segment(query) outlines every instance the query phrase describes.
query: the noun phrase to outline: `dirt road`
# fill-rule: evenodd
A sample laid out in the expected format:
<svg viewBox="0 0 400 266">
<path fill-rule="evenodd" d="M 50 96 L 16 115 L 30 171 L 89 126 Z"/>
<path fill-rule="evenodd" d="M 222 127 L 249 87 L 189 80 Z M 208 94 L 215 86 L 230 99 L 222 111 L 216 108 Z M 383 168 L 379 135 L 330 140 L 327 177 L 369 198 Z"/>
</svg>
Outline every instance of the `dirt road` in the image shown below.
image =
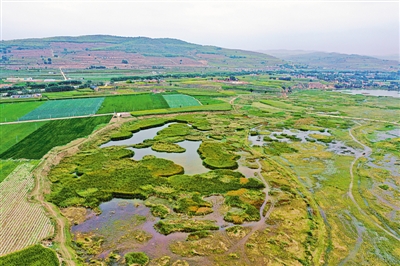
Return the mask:
<svg viewBox="0 0 400 266">
<path fill-rule="evenodd" d="M 350 129 L 349 130 L 349 134 L 352 139 L 363 147 L 364 149 L 363 153 L 360 155 L 356 155 L 350 166 L 349 173 L 350 171 L 350 179 L 351 177 L 348 193 L 347 193 L 349 197 L 355 206 L 364 217 L 368 220 L 372 221 L 374 225 L 383 231 L 397 240 L 400 241 L 400 238 L 394 234 L 384 228 L 376 222 L 373 220 L 371 220 L 371 215 L 369 215 L 362 209 L 354 198 L 352 191 L 353 190 L 354 178 L 354 166 L 359 159 L 359 158 L 363 157 L 367 157 L 372 153 L 372 149 L 359 141 L 360 140 L 356 139 L 352 133 L 352 129 L 353 130 L 363 125 L 356 123 L 360 126 Z"/>
<path fill-rule="evenodd" d="M 61 73 L 65 81 L 66 79 L 67 81 L 67 78 L 62 70 L 62 69 L 63 68 L 59 67 Z"/>
<path fill-rule="evenodd" d="M 61 261 L 70 266 L 74 266 L 76 265 L 73 251 L 68 246 L 66 233 L 69 228 L 68 220 L 59 212 L 58 207 L 51 203 L 45 201 L 44 195 L 50 192 L 51 183 L 47 178 L 47 176 L 52 167 L 58 164 L 64 157 L 73 155 L 79 151 L 79 147 L 96 136 L 102 133 L 117 127 L 123 122 L 115 119 L 115 123 L 111 123 L 95 132 L 87 138 L 78 139 L 62 147 L 53 148 L 42 160 L 33 173 L 35 177 L 36 183 L 34 188 L 31 193 L 31 196 L 41 204 L 55 223 L 55 232 L 54 241 L 58 244 L 59 248 L 58 251 L 61 257 Z"/>
</svg>

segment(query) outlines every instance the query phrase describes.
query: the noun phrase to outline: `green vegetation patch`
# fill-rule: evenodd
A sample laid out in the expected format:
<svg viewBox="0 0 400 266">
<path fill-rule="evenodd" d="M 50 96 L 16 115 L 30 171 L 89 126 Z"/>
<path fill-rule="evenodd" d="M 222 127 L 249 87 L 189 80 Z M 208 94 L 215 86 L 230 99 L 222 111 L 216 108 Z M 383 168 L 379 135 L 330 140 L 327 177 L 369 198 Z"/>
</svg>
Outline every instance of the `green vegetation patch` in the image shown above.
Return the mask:
<svg viewBox="0 0 400 266">
<path fill-rule="evenodd" d="M 192 232 L 208 230 L 217 230 L 220 228 L 215 223 L 215 221 L 205 220 L 196 220 L 181 218 L 173 218 L 161 220 L 154 225 L 155 229 L 160 233 L 166 235 L 175 232 Z"/>
<path fill-rule="evenodd" d="M 4 152 L 10 148 L 14 145 L 23 140 L 23 139 L 42 126 L 48 122 L 46 121 L 42 121 L 44 122 L 25 123 L 11 124 L 4 125 L 0 125 L 0 138 L 1 142 L 0 149 L 0 154 Z"/>
<path fill-rule="evenodd" d="M 296 106 L 295 106 L 288 102 L 279 101 L 271 100 L 261 100 L 260 102 L 262 103 L 276 108 L 289 110 L 292 111 L 296 111 L 303 110 L 303 108 Z"/>
<path fill-rule="evenodd" d="M 260 218 L 260 214 L 258 209 L 252 205 L 249 204 L 242 201 L 239 196 L 235 195 L 227 195 L 225 198 L 225 204 L 230 207 L 236 207 L 229 210 L 224 217 L 224 220 L 235 223 L 236 224 L 240 224 L 244 222 L 245 221 L 258 221 Z"/>
<path fill-rule="evenodd" d="M 288 143 L 284 142 L 271 142 L 264 148 L 264 152 L 267 154 L 278 156 L 284 153 L 294 153 L 298 151 L 296 149 L 291 147 Z"/>
<path fill-rule="evenodd" d="M 109 200 L 114 197 L 129 198 L 136 198 L 145 199 L 150 195 L 158 193 L 156 188 L 166 188 L 161 190 L 169 192 L 169 181 L 163 176 L 175 175 L 183 172 L 183 168 L 175 164 L 171 161 L 151 156 L 146 156 L 140 161 L 135 161 L 130 158 L 133 156 L 133 151 L 117 146 L 98 149 L 83 151 L 71 157 L 66 158 L 57 166 L 53 168 L 49 175 L 49 179 L 53 182 L 52 191 L 48 199 L 59 206 L 80 206 L 97 207 L 100 202 Z"/>
<path fill-rule="evenodd" d="M 32 111 L 20 118 L 20 120 L 33 120 L 64 117 L 81 116 L 95 114 L 100 107 L 104 99 L 105 98 L 86 98 L 84 99 L 62 100 L 56 100 L 48 101 L 38 107 Z"/>
<path fill-rule="evenodd" d="M 145 253 L 141 252 L 128 252 L 130 253 L 126 253 L 124 257 L 125 259 L 126 265 L 146 265 L 148 264 L 150 260 L 148 256 Z"/>
<path fill-rule="evenodd" d="M 329 136 L 318 134 L 310 134 L 309 136 L 317 140 L 318 141 L 320 141 L 324 143 L 329 143 L 333 141 L 334 139 L 334 137 L 333 136 Z"/>
<path fill-rule="evenodd" d="M 189 135 L 192 130 L 192 128 L 186 124 L 178 123 L 177 124 L 173 124 L 159 131 L 154 139 L 157 140 L 164 140 L 171 137 L 184 136 Z"/>
<path fill-rule="evenodd" d="M 144 166 L 151 171 L 151 174 L 155 176 L 162 177 L 166 177 L 178 174 L 183 174 L 184 170 L 182 166 L 176 164 L 172 161 L 160 158 L 157 158 L 153 156 L 145 156 L 140 162 L 140 164 Z"/>
<path fill-rule="evenodd" d="M 107 113 L 120 112 L 126 112 L 146 110 L 150 110 L 170 107 L 161 94 L 139 94 L 137 95 L 126 95 L 114 96 L 106 97 L 99 110 L 98 111 L 99 114 Z"/>
<path fill-rule="evenodd" d="M 212 204 L 202 199 L 201 194 L 196 192 L 192 194 L 192 195 L 188 197 L 180 198 L 176 203 L 173 210 L 179 213 L 184 213 L 190 215 L 204 215 L 212 212 Z"/>
<path fill-rule="evenodd" d="M 238 165 L 236 161 L 241 157 L 234 153 L 234 148 L 228 144 L 220 142 L 209 141 L 205 141 L 201 143 L 198 151 L 202 159 L 205 166 L 211 169 L 237 169 Z"/>
<path fill-rule="evenodd" d="M 187 240 L 192 240 L 190 241 L 197 240 L 208 237 L 212 235 L 210 231 L 196 231 L 198 232 L 193 232 L 188 235 Z"/>
<path fill-rule="evenodd" d="M 186 149 L 178 145 L 179 144 L 164 142 L 156 142 L 152 145 L 151 149 L 158 152 L 177 153 L 182 153 L 186 151 Z"/>
<path fill-rule="evenodd" d="M 233 190 L 237 190 L 241 188 L 254 189 L 258 190 L 265 187 L 263 183 L 257 179 L 253 178 L 247 178 L 248 182 L 242 182 L 241 178 L 245 177 L 241 173 L 230 170 L 222 169 L 217 170 L 213 170 L 206 173 L 191 176 L 187 175 L 177 175 L 169 177 L 168 180 L 171 185 L 175 190 L 179 191 L 198 192 L 204 196 L 215 194 L 223 194 L 229 191 Z"/>
<path fill-rule="evenodd" d="M 8 103 L 0 104 L 0 122 L 9 122 L 16 121 L 21 117 L 22 117 L 30 112 L 40 106 L 46 102 L 40 101 L 33 101 L 31 102 L 24 102 Z"/>
<path fill-rule="evenodd" d="M 167 217 L 170 213 L 170 209 L 164 205 L 162 204 L 153 204 L 149 202 L 146 201 L 146 206 L 149 207 L 150 207 L 151 212 L 153 216 L 162 218 L 163 219 Z"/>
<path fill-rule="evenodd" d="M 186 122 L 192 125 L 193 128 L 196 129 L 203 131 L 207 131 L 212 129 L 211 125 L 208 120 L 207 120 L 205 115 L 201 115 L 201 114 L 194 115 L 190 114 L 191 115 L 180 115 L 176 116 L 176 119 L 179 121 Z"/>
<path fill-rule="evenodd" d="M 22 162 L 11 160 L 0 160 L 0 183 Z"/>
<path fill-rule="evenodd" d="M 201 105 L 200 102 L 191 96 L 186 95 L 182 94 L 165 94 L 167 95 L 163 95 L 163 97 L 166 101 L 168 104 L 170 108 L 179 108 L 184 107 L 197 106 Z"/>
<path fill-rule="evenodd" d="M 201 102 L 202 105 L 206 105 L 219 104 L 223 103 L 223 101 L 218 99 L 215 97 L 203 95 L 197 95 L 193 97 L 197 99 L 197 100 Z M 228 95 L 222 95 L 225 97 Z"/>
<path fill-rule="evenodd" d="M 60 264 L 57 257 L 56 252 L 48 248 L 44 248 L 43 246 L 39 245 L 36 245 L 29 247 L 20 251 L 1 257 L 0 258 L 0 265 L 15 266 L 22 266 L 20 265 L 29 266 L 41 266 L 43 265 L 50 266 L 54 265 L 55 266 L 61 265 Z"/>
<path fill-rule="evenodd" d="M 91 134 L 95 127 L 100 124 L 106 123 L 110 120 L 110 116 L 102 116 L 100 117 L 93 117 L 78 119 L 70 119 L 50 121 L 42 126 L 6 151 L 0 154 L 0 158 L 4 159 L 13 158 L 39 159 L 47 153 L 51 149 L 57 146 L 64 145 L 78 138 L 87 136 L 87 135 Z"/>
</svg>

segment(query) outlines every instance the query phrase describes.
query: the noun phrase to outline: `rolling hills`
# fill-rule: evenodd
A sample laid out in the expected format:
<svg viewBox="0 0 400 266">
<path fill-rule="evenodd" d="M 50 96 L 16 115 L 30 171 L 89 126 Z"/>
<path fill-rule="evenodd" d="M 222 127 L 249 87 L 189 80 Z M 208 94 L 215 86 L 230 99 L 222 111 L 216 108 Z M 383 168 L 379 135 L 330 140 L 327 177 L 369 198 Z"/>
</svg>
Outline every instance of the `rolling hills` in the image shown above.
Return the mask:
<svg viewBox="0 0 400 266">
<path fill-rule="evenodd" d="M 236 68 L 267 68 L 284 62 L 272 56 L 256 52 L 228 49 L 212 46 L 194 44 L 175 39 L 165 38 L 155 39 L 144 37 L 123 37 L 103 35 L 89 35 L 91 36 L 68 37 L 58 37 L 4 41 L 2 43 L 1 49 L 3 53 L 2 62 L 7 69 L 45 68 L 49 69 L 61 67 L 79 69 L 91 68 L 96 69 L 110 68 L 117 69 L 142 69 L 147 68 L 160 69 L 172 67 L 183 68 L 187 67 Z"/>
<path fill-rule="evenodd" d="M 262 50 L 264 51 L 259 51 L 293 63 L 302 65 L 309 68 L 318 69 L 345 70 L 379 70 L 394 71 L 398 68 L 399 62 L 394 60 L 379 59 L 374 57 L 354 54 L 331 53 L 316 51 L 290 50 Z"/>
</svg>

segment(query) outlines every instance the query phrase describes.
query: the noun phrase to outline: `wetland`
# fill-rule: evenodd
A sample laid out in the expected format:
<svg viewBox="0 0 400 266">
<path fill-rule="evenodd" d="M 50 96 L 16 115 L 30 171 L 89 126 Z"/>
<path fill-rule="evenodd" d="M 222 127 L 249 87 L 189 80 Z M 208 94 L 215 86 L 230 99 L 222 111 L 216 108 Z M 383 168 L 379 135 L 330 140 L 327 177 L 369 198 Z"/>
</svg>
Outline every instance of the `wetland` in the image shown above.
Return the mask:
<svg viewBox="0 0 400 266">
<path fill-rule="evenodd" d="M 81 207 L 80 217 L 71 226 L 72 245 L 82 264 L 101 263 L 124 265 L 135 256 L 142 257 L 150 265 L 250 265 L 287 264 L 292 265 L 351 264 L 364 263 L 366 256 L 373 265 L 394 264 L 400 261 L 398 245 L 400 210 L 398 205 L 400 186 L 398 171 L 399 161 L 397 128 L 388 127 L 387 122 L 375 123 L 327 114 L 329 110 L 321 113 L 327 97 L 342 113 L 350 112 L 355 104 L 360 104 L 360 117 L 371 108 L 358 98 L 369 100 L 368 96 L 307 91 L 293 93 L 287 100 L 265 95 L 269 103 L 282 101 L 285 112 L 255 100 L 254 95 L 242 95 L 236 102 L 235 110 L 218 113 L 177 115 L 143 118 L 130 121 L 92 140 L 76 154 L 66 158 L 51 170 L 49 177 L 53 184 L 47 199 L 66 211 Z M 385 115 L 388 110 L 375 108 L 378 115 Z M 397 124 L 396 115 L 385 117 Z"/>
</svg>

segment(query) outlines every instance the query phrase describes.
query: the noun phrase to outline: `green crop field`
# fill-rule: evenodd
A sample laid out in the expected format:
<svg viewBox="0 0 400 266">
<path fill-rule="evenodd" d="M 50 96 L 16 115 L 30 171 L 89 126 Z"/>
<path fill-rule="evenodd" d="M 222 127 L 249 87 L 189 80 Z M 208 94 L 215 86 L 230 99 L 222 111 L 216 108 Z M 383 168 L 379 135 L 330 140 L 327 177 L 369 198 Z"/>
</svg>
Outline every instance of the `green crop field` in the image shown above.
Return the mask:
<svg viewBox="0 0 400 266">
<path fill-rule="evenodd" d="M 8 103 L 0 104 L 0 122 L 7 122 L 16 121 L 21 117 L 25 115 L 43 104 L 45 102 L 39 101 L 34 101 L 30 102 Z"/>
<path fill-rule="evenodd" d="M 138 95 L 128 95 L 114 96 L 106 97 L 101 107 L 97 112 L 101 114 L 105 113 L 122 112 L 136 111 L 157 109 L 162 108 L 169 108 L 168 104 L 165 100 L 162 95 L 158 94 L 140 94 Z"/>
<path fill-rule="evenodd" d="M 20 118 L 20 120 L 33 120 L 40 119 L 55 118 L 86 115 L 95 114 L 100 107 L 105 98 L 86 98 L 84 99 L 60 100 L 48 101 L 34 110 Z"/>
<path fill-rule="evenodd" d="M 164 98 L 168 104 L 170 108 L 188 107 L 191 106 L 197 106 L 201 105 L 199 101 L 192 97 L 187 95 L 179 94 L 173 94 L 171 95 L 163 95 Z"/>
<path fill-rule="evenodd" d="M 38 129 L 48 121 L 42 121 L 44 122 L 26 123 L 12 124 L 4 125 L 0 125 L 0 137 L 1 141 L 0 148 L 0 153 L 4 152 L 22 140 L 27 136 L 33 132 Z"/>
<path fill-rule="evenodd" d="M 89 135 L 99 124 L 108 123 L 110 119 L 110 116 L 101 116 L 99 117 L 93 117 L 77 119 L 54 120 L 47 123 L 29 135 L 6 151 L 0 154 L 0 158 L 6 159 L 11 158 L 39 159 L 54 147 L 67 144 L 68 143 L 75 139 Z"/>
<path fill-rule="evenodd" d="M 38 266 L 43 265 L 50 266 L 54 265 L 55 266 L 59 265 L 59 262 L 56 253 L 52 250 L 48 248 L 44 248 L 43 246 L 39 245 L 35 245 L 26 249 L 4 256 L 0 258 L 0 265 L 15 266 L 20 266 L 24 265 L 28 266 Z"/>
<path fill-rule="evenodd" d="M 19 161 L 9 160 L 0 160 L 0 183 L 17 167 L 20 163 Z"/>
</svg>

